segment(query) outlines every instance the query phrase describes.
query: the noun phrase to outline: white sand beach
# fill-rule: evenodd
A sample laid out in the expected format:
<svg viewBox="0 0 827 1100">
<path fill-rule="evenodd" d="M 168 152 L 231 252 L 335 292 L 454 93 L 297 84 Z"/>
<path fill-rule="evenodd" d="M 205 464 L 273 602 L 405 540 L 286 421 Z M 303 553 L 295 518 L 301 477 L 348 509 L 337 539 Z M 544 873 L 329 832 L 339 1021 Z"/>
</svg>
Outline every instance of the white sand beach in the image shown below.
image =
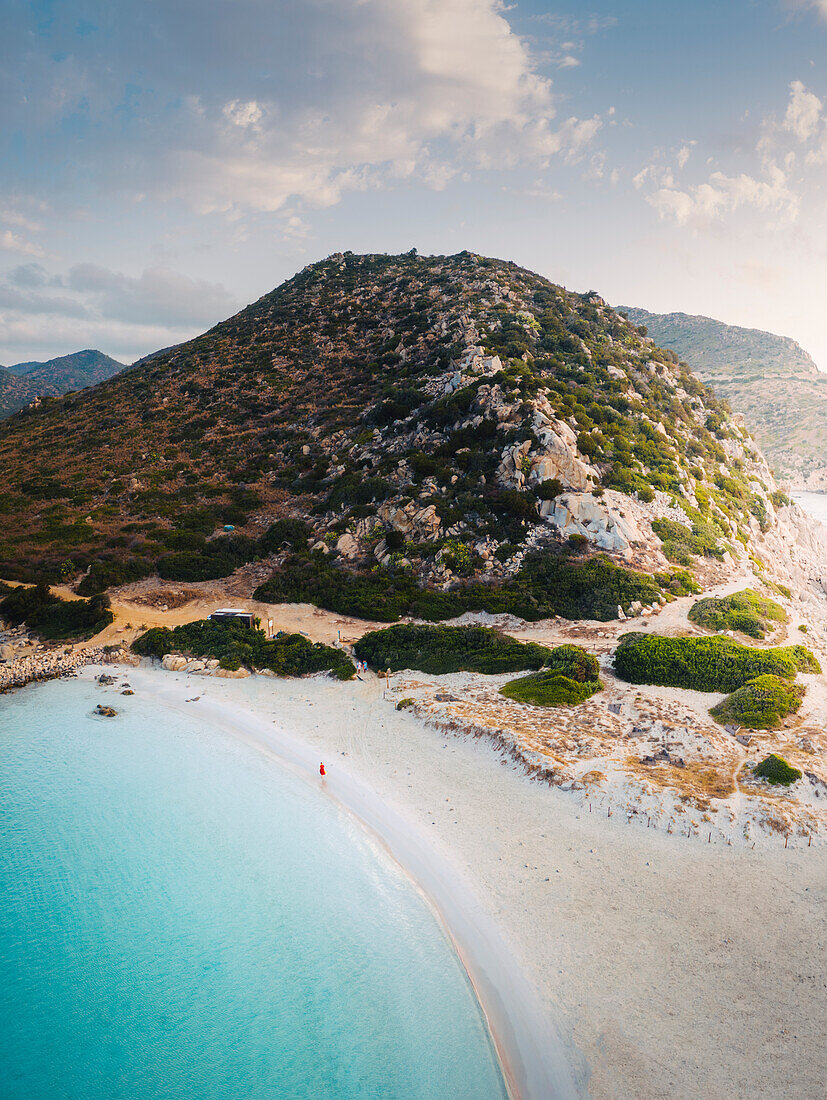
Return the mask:
<svg viewBox="0 0 827 1100">
<path fill-rule="evenodd" d="M 441 733 L 383 699 L 383 685 L 376 677 L 344 684 L 322 677 L 288 681 L 270 679 L 220 680 L 144 668 L 118 670 L 142 696 L 152 692 L 163 706 L 186 707 L 268 751 L 318 785 L 318 761 L 326 763 L 325 790 L 363 820 L 436 903 L 472 975 L 518 1095 L 533 1097 L 576 1095 L 609 1098 L 821 1097 L 827 1072 L 824 1037 L 825 856 L 823 846 L 727 847 L 591 814 L 560 791 L 530 779 L 486 740 Z"/>
</svg>

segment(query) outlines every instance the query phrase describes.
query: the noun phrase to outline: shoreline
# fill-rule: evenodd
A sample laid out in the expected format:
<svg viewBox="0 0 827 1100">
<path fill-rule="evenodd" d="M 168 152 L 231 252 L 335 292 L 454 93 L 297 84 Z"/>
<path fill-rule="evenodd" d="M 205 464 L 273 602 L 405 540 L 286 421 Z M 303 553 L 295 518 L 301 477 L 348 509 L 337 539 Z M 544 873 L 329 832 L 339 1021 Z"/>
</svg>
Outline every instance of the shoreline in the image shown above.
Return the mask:
<svg viewBox="0 0 827 1100">
<path fill-rule="evenodd" d="M 370 794 L 371 804 L 401 822 L 404 831 L 427 841 L 425 887 L 429 865 L 444 867 L 452 896 L 466 882 L 532 992 L 544 1033 L 553 1021 L 578 1094 L 605 1100 L 621 1095 L 708 1098 L 735 1094 L 775 1100 L 794 1093 L 799 1100 L 820 1099 L 827 1062 L 821 1039 L 823 975 L 819 960 L 826 934 L 824 916 L 827 880 L 817 848 L 744 848 L 710 845 L 588 814 L 564 792 L 530 780 L 494 746 L 481 739 L 441 732 L 383 700 L 379 681 L 339 683 L 323 677 L 295 680 L 255 677 L 233 680 L 131 667 L 122 672 L 140 693 L 157 690 L 174 704 L 207 718 L 216 713 L 236 732 L 254 714 L 253 738 L 278 755 L 281 738 L 294 747 L 316 784 L 319 759 L 328 767 L 327 792 L 348 797 L 347 778 Z M 779 940 L 785 944 L 783 965 L 778 963 Z M 498 1029 L 495 1005 L 488 1019 Z M 508 1049 L 508 1028 L 498 1040 Z M 419 877 L 403 853 L 402 864 Z M 453 930 L 451 901 L 445 913 Z"/>
<path fill-rule="evenodd" d="M 465 970 L 486 1023 L 507 1090 L 512 1100 L 566 1100 L 586 1094 L 575 1082 L 561 1037 L 543 1010 L 538 997 L 490 916 L 486 913 L 463 874 L 429 843 L 427 836 L 418 831 L 346 768 L 319 780 L 316 753 L 297 736 L 279 725 L 272 726 L 254 709 L 233 710 L 228 703 L 211 700 L 197 711 L 213 726 L 257 750 L 310 785 L 360 825 L 399 868 L 432 911 Z M 159 678 L 171 674 L 144 665 L 129 670 L 130 683 L 160 706 L 193 716 L 186 695 L 191 691 L 192 679 L 187 676 L 178 691 Z M 98 666 L 87 665 L 84 678 L 96 671 Z"/>
</svg>

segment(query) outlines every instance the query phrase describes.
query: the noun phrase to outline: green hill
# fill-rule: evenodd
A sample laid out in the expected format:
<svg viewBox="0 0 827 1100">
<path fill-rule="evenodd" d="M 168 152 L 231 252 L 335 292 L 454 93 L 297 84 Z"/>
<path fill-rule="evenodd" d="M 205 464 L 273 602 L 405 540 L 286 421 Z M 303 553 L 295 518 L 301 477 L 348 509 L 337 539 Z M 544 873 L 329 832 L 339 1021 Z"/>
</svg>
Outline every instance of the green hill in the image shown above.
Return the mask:
<svg viewBox="0 0 827 1100">
<path fill-rule="evenodd" d="M 381 592 L 391 618 L 421 604 L 424 587 L 431 617 L 447 617 L 453 607 L 520 608 L 525 618 L 554 612 L 612 618 L 617 608 L 690 583 L 672 576 L 651 522 L 666 512 L 684 527 L 683 558 L 718 556 L 773 523 L 772 481 L 751 440 L 696 378 L 593 293 L 577 295 L 512 263 L 473 255 L 420 257 L 413 252 L 401 256 L 337 254 L 311 266 L 211 331 L 80 393 L 50 399 L 9 419 L 0 435 L 0 507 L 6 517 L 0 542 L 0 576 L 57 576 L 94 567 L 86 592 L 158 569 L 164 577 L 193 580 L 222 577 L 256 559 L 274 597 L 340 600 L 343 589 L 355 584 L 354 604 Z"/>
</svg>

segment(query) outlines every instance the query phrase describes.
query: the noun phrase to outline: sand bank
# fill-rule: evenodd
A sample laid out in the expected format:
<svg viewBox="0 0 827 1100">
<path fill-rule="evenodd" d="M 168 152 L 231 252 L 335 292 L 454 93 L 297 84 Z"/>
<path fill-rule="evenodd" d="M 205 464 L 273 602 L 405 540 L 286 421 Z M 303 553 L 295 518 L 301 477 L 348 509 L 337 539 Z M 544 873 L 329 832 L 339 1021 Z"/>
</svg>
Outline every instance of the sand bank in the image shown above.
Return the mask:
<svg viewBox="0 0 827 1100">
<path fill-rule="evenodd" d="M 129 679 L 140 693 L 154 691 L 165 704 L 192 708 L 267 747 L 305 774 L 317 771 L 319 758 L 328 765 L 327 789 L 368 823 L 438 904 L 462 951 L 505 1055 L 527 1096 L 576 1094 L 607 1097 L 821 1097 L 827 1069 L 823 1039 L 825 861 L 822 848 L 741 850 L 646 830 L 586 813 L 561 792 L 528 780 L 485 741 L 446 736 L 384 702 L 379 680 L 341 684 L 326 679 L 222 681 L 129 669 Z M 525 977 L 515 976 L 509 954 Z"/>
</svg>

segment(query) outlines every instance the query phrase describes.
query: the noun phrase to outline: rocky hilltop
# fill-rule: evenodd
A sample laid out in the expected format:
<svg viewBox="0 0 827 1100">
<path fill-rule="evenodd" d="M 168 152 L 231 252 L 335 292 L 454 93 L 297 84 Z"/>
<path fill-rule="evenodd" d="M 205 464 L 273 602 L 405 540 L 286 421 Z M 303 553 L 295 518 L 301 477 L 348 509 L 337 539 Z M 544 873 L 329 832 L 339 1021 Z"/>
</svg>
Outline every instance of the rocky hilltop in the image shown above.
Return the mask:
<svg viewBox="0 0 827 1100">
<path fill-rule="evenodd" d="M 13 577 L 75 577 L 84 593 L 149 575 L 180 581 L 210 580 L 236 573 L 268 600 L 301 600 L 388 621 L 405 614 L 442 619 L 466 610 L 506 611 L 530 620 L 558 614 L 607 620 L 723 580 L 751 556 L 760 561 L 763 546 L 816 537 L 777 487 L 758 448 L 738 419 L 670 351 L 661 349 L 595 293 L 575 294 L 511 263 L 472 255 L 421 257 L 414 252 L 402 256 L 337 254 L 315 264 L 208 333 L 81 393 L 47 401 L 8 420 L 0 438 L 0 504 L 6 517 L 0 551 L 0 574 Z M 799 568 L 808 585 L 820 585 L 819 550 L 810 547 Z"/>
<path fill-rule="evenodd" d="M 639 308 L 623 309 L 634 323 L 645 327 L 654 341 L 675 351 L 688 365 L 741 415 L 779 477 L 794 488 L 827 490 L 827 373 L 820 372 L 809 355 L 794 340 L 758 330 L 730 326 L 707 317 L 681 313 L 655 314 Z"/>
</svg>

